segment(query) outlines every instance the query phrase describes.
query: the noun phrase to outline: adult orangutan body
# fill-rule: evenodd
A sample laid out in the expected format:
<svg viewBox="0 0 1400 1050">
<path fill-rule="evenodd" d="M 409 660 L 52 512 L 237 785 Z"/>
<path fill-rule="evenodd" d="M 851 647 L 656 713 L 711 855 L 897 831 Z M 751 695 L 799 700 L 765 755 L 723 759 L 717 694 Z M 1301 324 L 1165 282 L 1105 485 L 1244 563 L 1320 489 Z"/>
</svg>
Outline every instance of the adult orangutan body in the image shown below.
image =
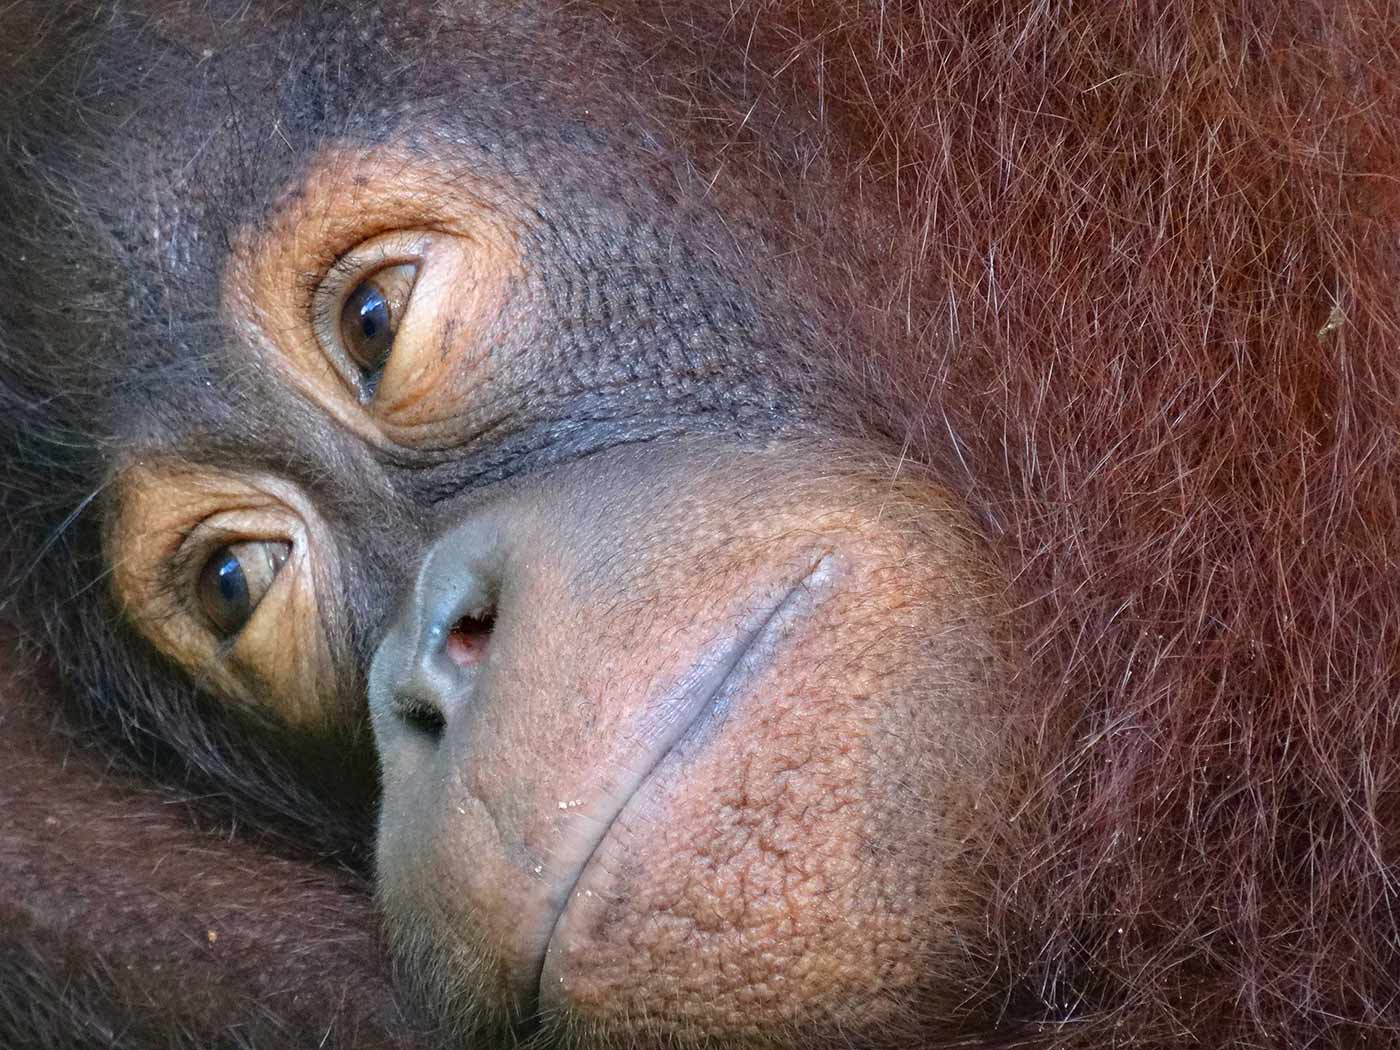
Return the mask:
<svg viewBox="0 0 1400 1050">
<path fill-rule="evenodd" d="M 1396 576 L 1397 11 L 1385 4 L 960 5 L 252 4 L 227 12 L 158 0 L 91 9 L 25 0 L 4 10 L 0 399 L 11 682 L 0 715 L 0 1044 L 7 1046 L 1236 1046 L 1400 1044 L 1400 931 L 1392 909 L 1400 842 L 1400 588 Z"/>
</svg>

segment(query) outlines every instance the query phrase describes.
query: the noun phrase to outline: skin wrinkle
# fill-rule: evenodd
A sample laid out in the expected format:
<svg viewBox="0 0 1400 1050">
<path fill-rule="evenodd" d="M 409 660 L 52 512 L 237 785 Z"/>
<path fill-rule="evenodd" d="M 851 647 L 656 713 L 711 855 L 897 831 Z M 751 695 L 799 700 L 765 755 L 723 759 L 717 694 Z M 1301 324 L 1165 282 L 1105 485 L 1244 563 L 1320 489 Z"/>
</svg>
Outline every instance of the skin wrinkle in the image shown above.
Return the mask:
<svg viewBox="0 0 1400 1050">
<path fill-rule="evenodd" d="M 747 678 L 755 673 L 750 657 L 756 644 L 760 642 L 774 624 L 774 619 L 783 613 L 794 593 L 795 588 L 784 596 L 783 603 L 766 617 L 743 647 L 714 690 L 710 692 L 677 739 L 657 757 L 657 761 L 644 774 L 616 812 L 610 817 L 584 863 L 566 891 L 566 897 L 574 896 L 578 883 L 587 876 L 602 843 L 623 816 L 650 775 L 674 753 L 682 752 L 688 738 L 693 738 L 697 725 L 707 720 L 707 712 L 715 709 L 722 700 L 721 693 L 728 692 L 727 686 L 732 678 Z M 535 982 L 543 998 L 553 990 L 545 987 L 545 974 L 549 961 L 549 950 L 559 936 L 560 927 L 567 915 L 567 910 L 560 910 L 553 922 Z M 811 576 L 810 572 L 805 580 L 798 582 L 798 588 L 802 588 Z M 591 896 L 591 890 L 585 890 L 585 895 Z M 613 794 L 613 788 L 609 788 L 609 794 Z"/>
<path fill-rule="evenodd" d="M 757 731 L 753 736 L 757 739 L 765 739 L 770 738 L 772 732 L 765 729 L 762 731 Z M 656 914 L 665 914 L 666 908 L 665 904 L 658 902 L 656 906 L 649 910 Z M 788 762 L 787 765 L 787 769 L 791 770 L 798 766 L 798 763 Z M 713 998 L 714 990 L 711 990 L 711 998 Z M 741 806 L 746 805 L 741 802 Z M 779 796 L 777 797 L 781 797 L 781 791 Z M 749 833 L 745 833 L 747 837 Z M 742 868 L 741 870 L 741 877 L 742 875 Z"/>
<path fill-rule="evenodd" d="M 562 741 L 552 746 L 547 741 L 556 738 L 558 717 L 551 714 L 539 721 L 528 714 L 529 709 L 553 696 L 588 695 L 592 692 L 586 681 L 594 673 L 604 676 L 604 680 L 625 683 L 635 678 L 643 690 L 650 690 L 658 680 L 654 671 L 644 670 L 648 665 L 644 662 L 638 672 L 630 669 L 634 661 L 664 658 L 673 646 L 682 646 L 681 653 L 690 649 L 682 630 L 705 629 L 705 617 L 691 618 L 696 614 L 690 613 L 680 618 L 664 610 L 676 601 L 671 580 L 678 575 L 675 570 L 664 570 L 665 561 L 656 569 L 648 570 L 645 565 L 635 564 L 637 553 L 651 549 L 648 533 L 663 538 L 674 534 L 674 527 L 662 519 L 657 519 L 653 506 L 659 494 L 654 486 L 623 484 L 612 490 L 590 489 L 586 483 L 583 491 L 596 492 L 582 507 L 591 507 L 571 530 L 553 541 L 565 552 L 574 549 L 570 537 L 576 528 L 578 537 L 593 535 L 600 529 L 618 527 L 610 523 L 617 514 L 622 513 L 621 522 L 626 523 L 628 515 L 642 511 L 647 526 L 639 532 L 626 525 L 620 526 L 633 538 L 629 556 L 619 560 L 617 554 L 619 548 L 612 544 L 602 544 L 598 552 L 599 563 L 593 565 L 590 554 L 590 569 L 579 577 L 569 577 L 576 582 L 568 589 L 574 600 L 583 601 L 590 611 L 587 630 L 581 631 L 573 628 L 567 620 L 555 623 L 554 630 L 559 639 L 587 639 L 587 644 L 604 653 L 616 652 L 624 654 L 637 649 L 637 641 L 629 631 L 630 620 L 625 617 L 620 621 L 621 637 L 632 637 L 632 646 L 617 646 L 606 636 L 615 622 L 612 616 L 598 618 L 591 595 L 599 579 L 608 580 L 600 566 L 617 567 L 625 574 L 613 586 L 619 586 L 623 594 L 643 599 L 641 606 L 649 622 L 664 625 L 655 645 L 656 656 L 623 658 L 620 668 L 608 663 L 594 672 L 589 667 L 591 661 L 584 658 L 578 673 L 586 677 L 579 683 L 550 684 L 562 669 L 549 654 L 557 643 L 553 637 L 547 636 L 529 644 L 530 668 L 519 678 L 513 670 L 508 674 L 506 669 L 513 667 L 509 649 L 497 650 L 492 660 L 505 661 L 500 667 L 501 681 L 514 683 L 509 687 L 516 706 L 525 705 L 526 710 L 508 714 L 503 707 L 501 717 L 492 716 L 488 720 L 486 708 L 482 710 L 472 727 L 464 730 L 465 739 L 480 747 L 483 765 L 474 760 L 470 763 L 483 771 L 497 761 L 490 756 L 508 754 L 516 756 L 512 763 L 512 769 L 538 770 L 539 782 L 512 789 L 527 799 L 537 792 L 541 799 L 540 809 L 547 813 L 554 812 L 557 805 L 574 805 L 569 800 L 577 798 L 581 804 L 587 805 L 590 797 L 589 789 L 575 786 L 585 782 L 568 774 L 573 762 L 570 756 L 573 750 L 582 747 L 587 751 L 594 746 L 589 742 Z M 735 571 L 744 572 L 733 562 L 747 563 L 751 548 L 743 543 L 745 532 L 752 532 L 761 541 L 789 512 L 785 512 L 774 520 L 775 514 L 736 517 L 730 527 L 713 529 L 715 549 L 686 552 L 683 560 L 697 559 L 697 564 L 705 566 L 707 575 L 712 575 L 717 585 Z M 497 943 L 499 936 L 491 927 L 498 909 L 484 900 L 481 894 L 509 893 L 510 879 L 488 877 L 476 888 L 469 884 L 466 889 L 476 903 L 463 911 L 461 921 L 467 924 L 463 935 L 473 943 L 490 944 Z M 400 929 L 399 951 L 406 955 L 414 951 L 411 939 L 417 937 L 413 923 L 404 919 L 405 894 L 411 894 L 410 883 L 391 870 L 385 872 L 381 891 L 385 896 L 385 905 L 391 915 L 398 916 L 404 924 Z M 861 518 L 852 519 L 843 511 L 834 510 L 825 515 L 819 512 L 812 515 L 812 524 L 803 523 L 803 527 L 779 531 L 776 535 L 782 539 L 765 541 L 775 545 L 780 550 L 795 541 L 800 541 L 811 529 L 811 535 L 821 536 L 821 522 L 828 521 L 826 528 L 833 528 L 836 521 L 845 521 L 845 528 L 860 527 Z M 495 645 L 528 644 L 515 641 L 514 608 L 526 608 L 524 596 L 508 601 L 503 596 L 503 604 L 497 609 Z M 411 855 L 398 845 L 405 840 L 404 836 L 416 837 L 417 833 L 406 832 L 405 825 L 390 812 L 382 826 L 389 839 L 381 843 L 381 856 L 402 857 Z M 433 806 L 441 806 L 448 822 L 442 832 L 449 844 L 442 847 L 455 854 L 468 852 L 482 859 L 477 863 L 488 863 L 479 846 L 450 845 L 453 836 L 458 834 L 450 829 L 459 819 L 453 816 L 451 804 L 434 802 Z M 718 502 L 708 499 L 697 499 L 693 505 L 685 498 L 676 511 L 684 520 L 698 513 L 707 517 L 715 515 Z M 735 466 L 731 463 L 724 467 L 711 467 L 708 482 L 728 488 Z M 627 709 L 624 692 L 608 705 L 613 709 L 603 727 L 621 716 L 625 718 Z M 513 532 L 514 541 L 529 547 L 530 529 L 522 519 L 513 518 L 516 522 Z M 625 746 L 627 732 L 604 728 L 599 739 L 606 741 L 617 740 L 619 744 L 608 747 Z M 629 500 L 634 505 L 631 510 L 613 509 L 613 502 L 619 498 L 618 493 L 634 493 L 623 503 L 624 508 Z M 506 742 L 520 732 L 515 727 L 518 719 L 530 727 L 528 736 L 520 737 L 516 743 Z M 626 998 L 619 997 L 620 1008 L 611 1013 L 625 1015 L 633 1010 Z M 491 1023 L 479 1014 L 462 1021 L 467 1026 Z M 645 601 L 647 594 L 654 591 L 665 600 L 660 607 Z M 495 708 L 491 702 L 492 690 L 489 684 L 481 697 L 487 708 Z M 741 732 L 744 738 L 762 739 L 768 731 L 761 729 L 756 732 Z M 676 470 L 661 475 L 678 478 L 689 476 L 689 471 Z M 570 473 L 560 474 L 560 485 L 571 486 Z M 594 465 L 593 470 L 611 471 L 605 461 Z M 527 805 L 519 811 L 526 820 L 533 807 Z M 727 731 L 730 739 L 738 739 L 741 730 Z M 533 598 L 527 606 L 532 608 L 540 606 L 540 598 Z M 676 488 L 679 495 L 686 496 L 689 490 L 688 486 Z M 811 501 L 798 498 L 797 506 L 811 506 Z M 798 1007 L 797 1016 L 805 1016 L 808 1008 Z M 725 753 L 731 745 L 724 745 L 721 737 L 720 752 Z M 590 757 L 586 769 L 600 764 Z M 557 776 L 560 787 L 553 789 L 549 786 Z M 562 822 L 572 819 L 566 813 L 557 817 Z M 756 551 L 765 552 L 765 545 L 760 541 Z M 715 1021 L 721 1020 L 727 1014 L 715 1013 Z M 872 550 L 870 554 L 878 559 L 885 556 Z M 966 638 L 961 637 L 956 645 L 968 644 Z M 530 489 L 523 489 L 521 498 L 526 499 Z M 515 779 L 519 774 L 511 772 L 503 774 Z M 586 1014 L 579 1018 L 579 1025 L 587 1021 Z M 545 677 L 537 685 L 534 678 L 540 675 Z M 543 750 L 536 759 L 535 751 L 542 745 Z M 889 514 L 891 522 L 898 520 L 898 515 Z M 758 485 L 756 491 L 764 491 L 768 486 Z M 927 497 L 921 497 L 920 506 L 926 505 Z M 399 774 L 393 772 L 390 783 L 394 782 Z M 606 770 L 608 764 L 605 758 L 600 765 Z M 788 762 L 788 770 L 795 768 L 796 763 Z M 488 783 L 497 785 L 496 774 Z M 579 506 L 567 501 L 560 506 Z M 415 969 L 424 970 L 425 964 L 419 963 Z M 436 843 L 439 834 L 435 833 L 430 838 Z M 681 578 L 691 578 L 689 572 L 681 574 Z M 798 900 L 794 897 L 792 905 L 799 908 Z M 486 928 L 478 930 L 474 927 L 483 923 Z M 634 687 L 627 683 L 624 690 L 629 691 Z M 508 790 L 505 797 L 517 797 Z M 499 743 L 489 743 L 499 735 Z M 598 515 L 598 523 L 594 525 L 594 515 Z M 637 600 L 628 603 L 637 608 Z M 498 785 L 488 790 L 502 790 Z M 560 798 L 566 799 L 566 803 L 557 803 Z M 495 964 L 483 959 L 486 966 Z M 730 585 L 722 584 L 721 592 Z M 555 506 L 551 498 L 547 505 Z M 652 651 L 649 646 L 642 651 Z M 391 763 L 391 772 L 396 767 Z"/>
<path fill-rule="evenodd" d="M 114 523 L 106 543 L 112 554 L 114 599 L 130 620 L 164 642 L 165 651 L 189 667 L 220 678 L 220 688 L 246 704 L 271 706 L 288 723 L 312 726 L 324 723 L 334 706 L 328 670 L 337 663 L 330 641 L 339 636 L 332 611 L 316 601 L 315 594 L 339 576 L 334 560 L 313 552 L 312 538 L 324 532 L 326 526 L 301 494 L 274 478 L 251 478 L 220 472 L 197 473 L 184 464 L 152 464 L 128 469 L 119 481 L 121 514 Z M 287 539 L 293 546 L 290 558 L 265 597 L 267 611 L 247 626 L 243 647 L 226 650 L 211 639 L 207 622 L 191 604 L 192 581 L 217 544 L 200 534 L 200 528 L 225 530 L 228 538 Z M 254 644 L 259 625 L 278 615 L 301 627 L 300 644 L 283 649 L 274 665 L 260 669 L 239 659 Z"/>
<path fill-rule="evenodd" d="M 449 187 L 432 166 L 416 166 L 411 156 L 395 159 L 380 152 L 368 157 L 352 151 L 331 151 L 311 164 L 315 175 L 272 221 L 237 248 L 223 299 L 255 323 L 249 337 L 257 344 L 270 341 L 262 356 L 275 369 L 290 369 L 291 380 L 353 433 L 385 449 L 442 445 L 460 449 L 462 426 L 483 432 L 490 428 L 449 407 L 463 403 L 467 389 L 490 382 L 489 374 L 462 367 L 461 346 L 477 347 L 484 363 L 489 357 L 513 287 L 520 281 L 519 234 L 493 188 L 456 177 Z M 389 365 L 374 399 L 362 405 L 330 366 L 324 348 L 306 336 L 307 318 L 317 297 L 304 288 L 317 260 L 372 255 L 372 245 L 388 240 L 428 250 Z M 411 364 L 432 380 L 433 371 L 422 372 L 431 344 L 443 342 L 416 331 L 412 323 L 424 316 L 468 324 L 470 337 L 456 344 L 451 371 L 439 371 L 426 420 L 403 415 L 404 402 L 414 398 Z M 403 232 L 421 227 L 422 241 Z"/>
</svg>

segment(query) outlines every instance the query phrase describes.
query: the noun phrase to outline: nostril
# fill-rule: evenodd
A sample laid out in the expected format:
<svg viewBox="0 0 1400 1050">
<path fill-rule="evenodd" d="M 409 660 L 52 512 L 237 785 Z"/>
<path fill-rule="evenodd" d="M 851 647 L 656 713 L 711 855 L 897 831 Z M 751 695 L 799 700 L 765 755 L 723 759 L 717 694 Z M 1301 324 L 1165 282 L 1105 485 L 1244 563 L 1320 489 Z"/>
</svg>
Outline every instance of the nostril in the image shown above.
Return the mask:
<svg viewBox="0 0 1400 1050">
<path fill-rule="evenodd" d="M 462 668 L 474 666 L 485 657 L 489 640 L 495 624 L 494 609 L 478 615 L 464 616 L 455 623 L 448 634 L 445 646 L 445 653 L 453 663 Z"/>
<path fill-rule="evenodd" d="M 443 711 L 437 706 L 420 698 L 411 696 L 401 696 L 396 699 L 395 707 L 396 712 L 405 724 L 430 738 L 434 742 L 440 741 L 445 729 L 446 721 Z"/>
<path fill-rule="evenodd" d="M 484 659 L 496 616 L 494 605 L 479 601 L 470 606 L 475 610 L 452 621 L 450 628 L 423 626 L 421 618 L 410 617 L 389 630 L 371 669 L 371 706 L 377 704 L 376 695 L 387 701 L 394 720 L 407 730 L 436 746 L 444 738 L 449 721 L 454 721 L 475 690 L 477 666 Z"/>
</svg>

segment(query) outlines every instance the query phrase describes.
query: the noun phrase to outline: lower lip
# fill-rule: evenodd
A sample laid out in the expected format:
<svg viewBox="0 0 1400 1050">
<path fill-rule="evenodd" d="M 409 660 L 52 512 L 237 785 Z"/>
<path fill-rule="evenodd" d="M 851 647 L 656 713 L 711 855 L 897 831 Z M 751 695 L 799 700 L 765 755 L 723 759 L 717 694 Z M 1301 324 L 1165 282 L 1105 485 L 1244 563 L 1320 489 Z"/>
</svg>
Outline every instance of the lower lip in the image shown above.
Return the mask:
<svg viewBox="0 0 1400 1050">
<path fill-rule="evenodd" d="M 555 989 L 545 987 L 543 976 L 576 888 L 614 824 L 667 757 L 681 745 L 718 730 L 732 701 L 771 663 L 784 638 L 798 622 L 805 619 L 835 573 L 834 555 L 825 554 L 795 583 L 785 589 L 778 601 L 749 616 L 732 640 L 698 660 L 685 681 L 661 698 L 648 716 L 642 738 L 646 744 L 641 761 L 632 767 L 634 772 L 608 794 L 612 804 L 594 815 L 596 832 L 578 853 L 582 858 L 571 875 L 559 880 L 563 892 L 554 897 L 555 914 L 538 960 L 533 983 L 539 1005 L 545 1005 Z"/>
</svg>

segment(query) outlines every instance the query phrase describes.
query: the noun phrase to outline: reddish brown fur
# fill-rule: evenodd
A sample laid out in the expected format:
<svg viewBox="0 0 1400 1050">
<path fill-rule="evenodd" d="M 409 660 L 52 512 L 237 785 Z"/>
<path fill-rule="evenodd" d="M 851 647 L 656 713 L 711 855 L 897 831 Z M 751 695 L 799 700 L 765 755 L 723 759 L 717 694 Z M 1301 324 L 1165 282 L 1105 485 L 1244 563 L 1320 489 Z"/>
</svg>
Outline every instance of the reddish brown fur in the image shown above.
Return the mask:
<svg viewBox="0 0 1400 1050">
<path fill-rule="evenodd" d="M 747 48 L 761 99 L 813 98 L 827 128 L 870 142 L 845 172 L 854 199 L 896 203 L 901 231 L 870 230 L 873 264 L 887 269 L 887 352 L 861 344 L 849 368 L 889 405 L 889 429 L 905 435 L 910 458 L 946 462 L 984 516 L 1020 601 L 1026 663 L 1015 688 L 1033 725 L 1023 746 L 1029 789 L 986 863 L 995 977 L 986 995 L 1010 1017 L 1045 1018 L 1037 1041 L 1086 1047 L 1384 1045 L 1400 1041 L 1400 933 L 1395 910 L 1400 855 L 1400 574 L 1396 484 L 1400 387 L 1397 233 L 1400 199 L 1400 10 L 1391 2 L 895 5 L 748 4 L 733 11 L 719 46 Z M 760 105 L 719 151 L 762 148 L 765 132 Z M 819 275 L 833 292 L 862 284 Z"/>
<path fill-rule="evenodd" d="M 1400 11 L 1389 1 L 1164 3 L 815 6 L 758 2 L 701 14 L 693 39 L 746 50 L 770 103 L 809 98 L 834 138 L 852 132 L 870 143 L 842 175 L 873 211 L 893 199 L 901 226 L 869 228 L 870 263 L 888 270 L 887 347 L 846 363 L 882 399 L 912 458 L 945 462 L 985 522 L 1018 596 L 1026 662 L 1016 685 L 1031 727 L 1017 746 L 1028 788 L 986 861 L 989 945 L 986 1001 L 968 1004 L 1029 1045 L 1152 1047 L 1381 1046 L 1400 1044 L 1400 934 L 1394 909 L 1400 857 L 1400 581 L 1397 577 L 1400 363 L 1396 224 L 1400 214 Z M 333 884 L 287 894 L 285 919 L 256 884 L 208 878 L 183 894 L 204 850 L 235 864 L 251 847 L 199 840 L 149 799 L 123 793 L 96 804 L 113 822 L 92 820 L 85 781 L 48 780 L 61 758 L 11 731 L 7 713 L 0 868 L 6 885 L 30 862 L 44 870 L 44 885 L 21 897 L 37 927 L 54 930 L 86 958 L 112 940 L 125 952 L 136 935 L 100 926 L 97 938 L 55 916 L 57 871 L 90 903 L 88 882 L 128 876 L 142 924 L 173 891 L 186 902 L 152 952 L 178 962 L 192 987 L 240 988 L 249 963 L 321 997 L 375 986 L 369 944 L 348 930 L 320 935 L 301 915 L 312 898 L 353 921 L 358 898 Z M 314 970 L 340 958 L 331 993 L 298 965 L 299 945 L 239 957 L 234 934 L 193 951 L 181 942 L 216 901 L 261 940 L 284 921 L 307 936 Z M 33 838 L 41 811 L 65 826 L 83 808 L 79 869 Z M 764 144 L 763 109 L 698 159 L 700 164 Z M 677 16 L 655 10 L 658 38 L 689 39 Z M 667 61 L 693 62 L 698 86 L 705 56 L 685 45 Z M 201 1024 L 221 1031 L 226 1013 L 211 1000 Z M 260 857 L 250 877 L 277 883 L 274 862 Z M 686 109 L 699 135 L 714 141 L 703 109 Z M 228 942 L 237 962 L 198 969 Z M 811 277 L 841 295 L 840 274 Z"/>
<path fill-rule="evenodd" d="M 414 1023 L 387 989 L 383 956 L 366 888 L 351 879 L 285 856 L 230 829 L 194 826 L 192 807 L 178 796 L 136 788 L 69 732 L 60 731 L 45 705 L 21 698 L 39 690 L 6 676 L 0 719 L 0 887 L 0 975 L 0 1032 L 52 1032 L 45 1046 L 227 1047 L 265 1045 L 353 1046 L 373 1050 L 419 1045 Z"/>
<path fill-rule="evenodd" d="M 1034 787 L 990 865 L 996 872 L 992 917 L 1007 976 L 1069 1022 L 1060 1033 L 1074 1045 L 1387 1045 L 1400 1038 L 1400 933 L 1393 908 L 1400 851 L 1397 525 L 1397 147 L 1400 137 L 1400 22 L 1393 4 L 1241 4 L 1231 5 L 990 6 L 983 23 L 953 30 L 932 19 L 887 20 L 860 84 L 890 80 L 881 143 L 867 170 L 896 180 L 917 232 L 907 296 L 931 304 L 914 329 L 955 343 L 940 406 L 965 455 L 1031 624 L 1019 693 L 1039 723 L 1028 752 Z"/>
</svg>

